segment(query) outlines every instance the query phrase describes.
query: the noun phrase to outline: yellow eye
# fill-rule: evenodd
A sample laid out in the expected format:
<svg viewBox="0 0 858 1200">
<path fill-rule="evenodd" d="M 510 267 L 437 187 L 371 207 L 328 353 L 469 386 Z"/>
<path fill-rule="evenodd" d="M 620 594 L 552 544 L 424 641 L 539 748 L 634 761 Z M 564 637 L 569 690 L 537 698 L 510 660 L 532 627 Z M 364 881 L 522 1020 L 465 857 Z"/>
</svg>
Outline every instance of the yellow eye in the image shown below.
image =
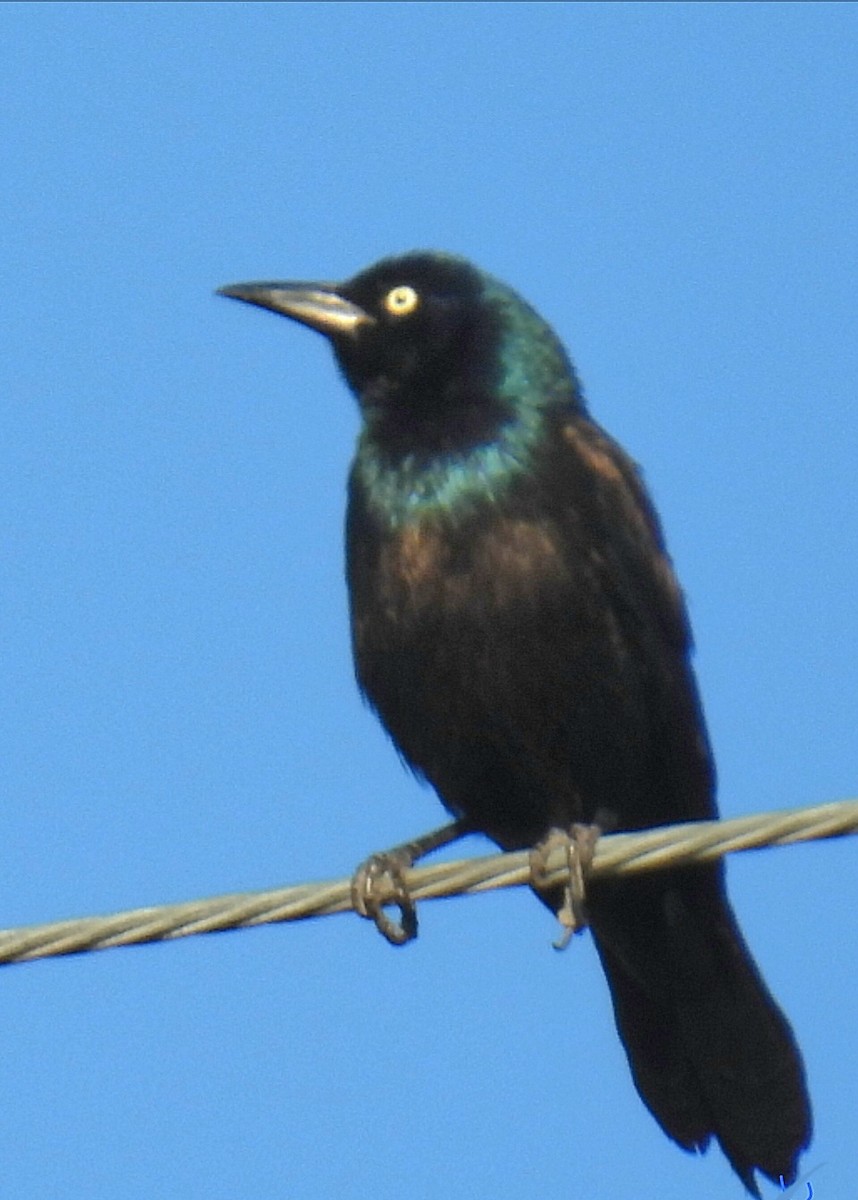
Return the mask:
<svg viewBox="0 0 858 1200">
<path fill-rule="evenodd" d="M 390 315 L 400 317 L 409 315 L 418 307 L 420 300 L 419 294 L 411 287 L 407 285 L 400 285 L 388 291 L 383 301 L 384 307 Z"/>
</svg>

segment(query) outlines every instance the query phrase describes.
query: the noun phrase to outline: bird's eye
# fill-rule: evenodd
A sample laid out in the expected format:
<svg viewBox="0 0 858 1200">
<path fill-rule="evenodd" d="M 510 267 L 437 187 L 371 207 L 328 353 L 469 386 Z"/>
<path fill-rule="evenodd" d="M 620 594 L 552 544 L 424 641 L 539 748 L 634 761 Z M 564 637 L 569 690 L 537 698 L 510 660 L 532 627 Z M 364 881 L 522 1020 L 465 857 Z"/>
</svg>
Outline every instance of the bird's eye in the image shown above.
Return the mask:
<svg viewBox="0 0 858 1200">
<path fill-rule="evenodd" d="M 410 315 L 418 307 L 420 300 L 419 295 L 415 289 L 407 285 L 399 285 L 390 290 L 385 296 L 383 302 L 385 310 L 392 316 L 399 317 Z"/>
</svg>

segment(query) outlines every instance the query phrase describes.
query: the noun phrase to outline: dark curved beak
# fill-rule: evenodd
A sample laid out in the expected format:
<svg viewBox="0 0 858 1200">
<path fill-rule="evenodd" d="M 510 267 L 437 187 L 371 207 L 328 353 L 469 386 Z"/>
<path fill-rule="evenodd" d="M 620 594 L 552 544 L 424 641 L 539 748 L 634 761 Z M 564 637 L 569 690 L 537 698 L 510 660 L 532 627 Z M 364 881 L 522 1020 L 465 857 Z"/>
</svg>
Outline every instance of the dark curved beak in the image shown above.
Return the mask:
<svg viewBox="0 0 858 1200">
<path fill-rule="evenodd" d="M 268 309 L 297 321 L 331 338 L 346 336 L 355 337 L 363 326 L 375 323 L 375 319 L 357 305 L 340 295 L 335 284 L 317 283 L 261 282 L 230 285 L 219 288 L 216 294 Z"/>
</svg>

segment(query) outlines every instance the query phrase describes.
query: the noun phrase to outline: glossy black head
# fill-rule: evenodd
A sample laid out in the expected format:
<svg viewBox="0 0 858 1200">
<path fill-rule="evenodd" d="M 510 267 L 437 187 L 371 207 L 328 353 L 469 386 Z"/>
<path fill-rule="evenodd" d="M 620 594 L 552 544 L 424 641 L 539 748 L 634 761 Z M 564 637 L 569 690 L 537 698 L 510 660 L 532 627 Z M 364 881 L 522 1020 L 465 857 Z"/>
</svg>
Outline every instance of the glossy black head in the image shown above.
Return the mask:
<svg viewBox="0 0 858 1200">
<path fill-rule="evenodd" d="M 522 407 L 562 394 L 568 401 L 575 387 L 565 354 L 548 326 L 516 294 L 463 259 L 435 252 L 419 252 L 381 261 L 342 284 L 253 284 L 224 288 L 221 293 L 278 311 L 327 335 L 343 373 L 359 401 L 371 437 L 393 453 L 428 453 L 463 448 L 492 439 L 501 424 L 516 417 Z"/>
<path fill-rule="evenodd" d="M 499 335 L 497 315 L 485 301 L 482 275 L 465 261 L 436 254 L 415 254 L 382 261 L 342 285 L 339 292 L 373 318 L 373 323 L 363 327 L 358 337 L 343 340 L 336 348 L 342 370 L 360 399 L 368 391 L 425 392 L 437 399 L 451 386 L 460 386 L 462 377 L 489 373 Z"/>
</svg>

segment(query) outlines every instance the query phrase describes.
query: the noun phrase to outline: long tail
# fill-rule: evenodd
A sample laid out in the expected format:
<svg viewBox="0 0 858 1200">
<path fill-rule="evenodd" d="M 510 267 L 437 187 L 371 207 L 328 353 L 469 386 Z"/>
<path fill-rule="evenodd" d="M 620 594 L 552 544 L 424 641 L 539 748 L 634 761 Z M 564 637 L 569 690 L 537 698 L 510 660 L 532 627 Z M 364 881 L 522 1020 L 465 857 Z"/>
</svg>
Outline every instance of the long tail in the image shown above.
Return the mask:
<svg viewBox="0 0 858 1200">
<path fill-rule="evenodd" d="M 645 880 L 592 882 L 589 894 L 591 925 L 612 996 L 616 1022 L 639 1094 L 665 1132 L 686 1150 L 704 1150 L 713 1135 L 750 1194 L 760 1197 L 753 1171 L 787 1184 L 794 1181 L 799 1154 L 808 1144 L 811 1132 L 810 1106 L 800 1054 L 789 1025 L 770 994 L 746 946 L 728 902 L 720 866 L 660 874 Z"/>
</svg>

